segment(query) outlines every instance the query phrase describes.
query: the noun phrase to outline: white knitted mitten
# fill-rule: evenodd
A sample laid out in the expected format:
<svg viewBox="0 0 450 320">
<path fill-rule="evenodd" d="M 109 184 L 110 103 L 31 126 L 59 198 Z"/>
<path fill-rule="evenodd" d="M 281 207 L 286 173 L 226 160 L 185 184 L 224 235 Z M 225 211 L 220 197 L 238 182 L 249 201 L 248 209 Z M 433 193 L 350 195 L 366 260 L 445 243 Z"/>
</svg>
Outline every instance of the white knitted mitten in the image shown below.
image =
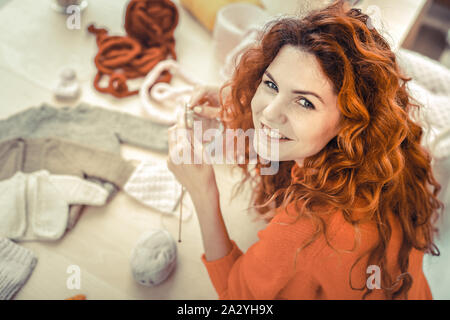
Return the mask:
<svg viewBox="0 0 450 320">
<path fill-rule="evenodd" d="M 33 253 L 28 249 L 18 245 L 6 238 L 0 238 L 0 300 L 11 300 L 14 296 L 24 285 L 33 271 L 37 263 L 37 259 Z"/>
<path fill-rule="evenodd" d="M 182 189 L 181 185 L 167 167 L 165 162 L 149 160 L 145 160 L 139 164 L 125 185 L 123 189 L 126 193 L 140 202 L 163 213 L 173 214 L 180 200 Z M 182 216 L 187 219 L 187 214 Z"/>
</svg>

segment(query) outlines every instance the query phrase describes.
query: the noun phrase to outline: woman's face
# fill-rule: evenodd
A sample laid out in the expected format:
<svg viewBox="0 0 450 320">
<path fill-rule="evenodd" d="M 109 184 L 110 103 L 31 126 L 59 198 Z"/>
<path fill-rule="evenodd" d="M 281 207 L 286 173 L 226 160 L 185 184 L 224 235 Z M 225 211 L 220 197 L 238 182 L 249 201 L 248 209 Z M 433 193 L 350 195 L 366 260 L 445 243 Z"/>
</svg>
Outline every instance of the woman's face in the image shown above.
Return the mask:
<svg viewBox="0 0 450 320">
<path fill-rule="evenodd" d="M 339 128 L 340 111 L 337 105 L 337 96 L 333 91 L 333 87 L 330 81 L 323 73 L 319 64 L 314 55 L 305 52 L 293 46 L 288 45 L 283 47 L 266 70 L 251 102 L 253 121 L 257 133 L 254 137 L 254 144 L 256 151 L 261 157 L 275 161 L 283 161 L 294 160 L 302 167 L 303 159 L 318 153 L 331 139 L 337 135 Z M 278 155 L 265 151 L 270 150 L 273 143 L 278 144 Z M 272 139 L 267 135 L 272 133 Z M 281 136 L 276 135 L 277 130 Z"/>
</svg>

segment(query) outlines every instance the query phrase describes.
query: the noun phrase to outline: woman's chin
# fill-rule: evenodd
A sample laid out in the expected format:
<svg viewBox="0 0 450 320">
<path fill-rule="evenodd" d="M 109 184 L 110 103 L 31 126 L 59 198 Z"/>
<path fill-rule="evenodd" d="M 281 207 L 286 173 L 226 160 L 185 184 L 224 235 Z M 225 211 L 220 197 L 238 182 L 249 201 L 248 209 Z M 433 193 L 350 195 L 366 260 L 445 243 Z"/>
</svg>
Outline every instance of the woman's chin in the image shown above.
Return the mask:
<svg viewBox="0 0 450 320">
<path fill-rule="evenodd" d="M 258 146 L 255 150 L 259 157 L 266 161 L 267 162 L 271 161 L 272 162 L 276 162 L 283 161 L 282 157 L 280 157 L 280 155 L 279 150 L 271 150 L 264 147 L 260 147 Z"/>
</svg>

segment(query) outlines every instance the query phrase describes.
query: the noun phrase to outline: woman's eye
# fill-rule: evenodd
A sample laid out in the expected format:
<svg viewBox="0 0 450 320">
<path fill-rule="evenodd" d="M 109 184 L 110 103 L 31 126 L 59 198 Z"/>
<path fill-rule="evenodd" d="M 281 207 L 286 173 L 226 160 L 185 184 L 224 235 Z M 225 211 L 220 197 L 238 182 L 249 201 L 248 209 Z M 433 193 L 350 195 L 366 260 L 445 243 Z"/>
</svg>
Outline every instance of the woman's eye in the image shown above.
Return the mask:
<svg viewBox="0 0 450 320">
<path fill-rule="evenodd" d="M 264 84 L 271 89 L 276 90 L 274 91 L 278 91 L 278 89 L 276 85 L 271 81 L 266 80 L 265 82 L 264 80 Z"/>
<path fill-rule="evenodd" d="M 311 102 L 304 98 L 300 98 L 298 101 L 298 105 L 299 104 L 303 107 L 307 109 L 315 109 L 314 105 Z"/>
</svg>

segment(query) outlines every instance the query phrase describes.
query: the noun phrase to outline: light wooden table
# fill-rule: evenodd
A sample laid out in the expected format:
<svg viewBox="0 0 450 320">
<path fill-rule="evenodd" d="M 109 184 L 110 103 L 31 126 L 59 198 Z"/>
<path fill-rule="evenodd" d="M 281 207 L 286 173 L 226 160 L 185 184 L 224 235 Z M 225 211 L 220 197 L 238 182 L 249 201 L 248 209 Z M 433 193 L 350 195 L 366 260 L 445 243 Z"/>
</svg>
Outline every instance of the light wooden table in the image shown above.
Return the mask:
<svg viewBox="0 0 450 320">
<path fill-rule="evenodd" d="M 141 205 L 120 191 L 111 202 L 100 208 L 90 207 L 85 210 L 76 226 L 61 239 L 54 242 L 21 242 L 38 256 L 38 263 L 30 279 L 18 294 L 15 299 L 64 299 L 79 293 L 86 294 L 88 299 L 216 299 L 217 295 L 200 260 L 203 251 L 198 224 L 195 215 L 183 223 L 182 243 L 178 245 L 178 264 L 175 271 L 166 282 L 155 288 L 143 287 L 133 280 L 129 265 L 130 254 L 139 236 L 150 227 L 165 227 L 177 239 L 178 221 L 175 217 L 161 215 Z M 123 24 L 123 15 L 127 0 L 92 0 L 81 16 L 81 29 L 72 31 L 65 26 L 67 17 L 52 11 L 48 0 L 12 0 L 0 8 L 0 97 L 1 101 L 0 118 L 6 117 L 32 106 L 37 106 L 44 102 L 57 106 L 68 105 L 54 100 L 51 90 L 56 83 L 60 69 L 66 65 L 75 68 L 82 83 L 82 100 L 92 104 L 145 117 L 137 97 L 119 99 L 99 93 L 93 89 L 92 81 L 96 72 L 93 59 L 97 51 L 95 37 L 87 32 L 87 26 L 93 22 L 99 27 L 107 27 L 111 34 L 124 35 Z M 214 59 L 211 35 L 180 7 L 180 20 L 175 35 L 178 60 L 184 68 L 206 82 L 219 84 L 218 66 Z M 221 197 L 221 206 L 230 235 L 244 251 L 257 240 L 256 232 L 265 226 L 262 222 L 253 222 L 254 215 L 245 212 L 250 194 L 248 188 L 230 203 L 231 188 L 240 176 L 232 173 L 228 166 L 215 166 Z M 404 38 L 425 1 L 386 1 L 376 1 L 391 19 L 392 31 L 401 42 Z M 123 146 L 122 152 L 123 158 L 134 159 L 156 158 L 164 162 L 166 155 Z M 81 288 L 77 290 L 68 289 L 67 282 L 70 275 L 67 271 L 73 264 L 81 269 Z"/>
</svg>

